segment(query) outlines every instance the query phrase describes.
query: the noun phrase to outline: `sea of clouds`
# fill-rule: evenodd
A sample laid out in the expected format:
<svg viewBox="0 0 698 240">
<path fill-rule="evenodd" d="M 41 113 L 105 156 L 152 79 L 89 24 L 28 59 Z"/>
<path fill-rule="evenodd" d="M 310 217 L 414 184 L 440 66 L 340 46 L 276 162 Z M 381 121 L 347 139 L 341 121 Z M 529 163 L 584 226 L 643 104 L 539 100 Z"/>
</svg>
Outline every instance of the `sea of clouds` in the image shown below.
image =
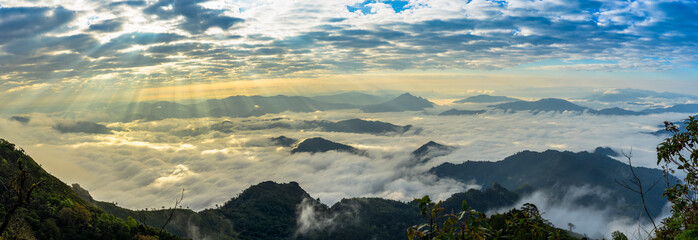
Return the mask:
<svg viewBox="0 0 698 240">
<path fill-rule="evenodd" d="M 434 199 L 445 199 L 454 193 L 481 187 L 475 182 L 463 183 L 448 179 L 439 179 L 427 173 L 428 169 L 444 162 L 460 163 L 467 160 L 497 161 L 523 150 L 543 151 L 549 149 L 576 151 L 590 151 L 599 146 L 607 146 L 618 150 L 633 151 L 633 161 L 636 166 L 656 167 L 655 147 L 664 137 L 651 135 L 664 120 L 674 121 L 685 118 L 685 114 L 664 114 L 640 116 L 602 116 L 580 113 L 541 113 L 492 111 L 475 116 L 435 116 L 438 109 L 424 112 L 383 113 L 367 114 L 356 110 L 270 114 L 259 117 L 239 118 L 166 119 L 158 121 L 99 122 L 111 130 L 112 134 L 62 133 L 52 128 L 58 124 L 75 123 L 75 119 L 44 114 L 29 114 L 30 122 L 22 123 L 4 118 L 0 119 L 1 136 L 21 147 L 48 171 L 67 183 L 77 183 L 89 190 L 95 199 L 114 202 L 121 206 L 133 209 L 158 208 L 171 205 L 181 190 L 186 189 L 183 205 L 195 210 L 210 208 L 221 204 L 250 186 L 266 180 L 281 182 L 296 181 L 312 196 L 330 205 L 347 197 L 379 197 L 407 201 L 428 194 Z M 358 117 L 369 120 L 378 120 L 400 125 L 413 125 L 421 131 L 409 131 L 401 135 L 384 135 L 326 132 L 320 130 L 294 129 L 294 123 L 306 120 L 345 120 Z M 268 139 L 282 135 L 297 139 L 320 137 L 368 151 L 365 156 L 336 152 L 290 154 L 291 147 L 277 147 Z M 457 148 L 452 154 L 435 158 L 424 164 L 411 164 L 409 153 L 431 140 Z M 541 193 L 524 198 L 532 198 L 557 226 L 565 227 L 567 223 L 551 214 L 560 210 L 559 204 L 546 203 Z M 227 120 L 234 126 L 228 134 L 209 127 Z M 609 234 L 594 227 L 575 222 L 581 232 Z M 618 222 L 600 213 L 598 221 L 604 223 Z M 292 127 L 279 128 L 272 125 L 281 121 Z M 481 106 L 467 105 L 460 108 L 477 108 Z"/>
</svg>

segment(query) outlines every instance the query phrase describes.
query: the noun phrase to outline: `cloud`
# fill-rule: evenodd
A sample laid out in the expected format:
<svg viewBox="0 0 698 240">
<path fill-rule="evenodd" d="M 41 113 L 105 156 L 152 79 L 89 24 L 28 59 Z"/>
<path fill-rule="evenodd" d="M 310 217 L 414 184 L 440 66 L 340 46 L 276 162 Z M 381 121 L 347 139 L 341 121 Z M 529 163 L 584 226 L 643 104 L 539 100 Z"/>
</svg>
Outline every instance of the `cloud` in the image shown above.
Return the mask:
<svg viewBox="0 0 698 240">
<path fill-rule="evenodd" d="M 122 84 L 117 88 L 166 84 L 171 85 L 199 79 L 212 82 L 239 79 L 315 77 L 331 74 L 357 73 L 388 70 L 509 69 L 525 64 L 533 64 L 525 69 L 540 71 L 561 70 L 618 72 L 622 71 L 662 71 L 696 66 L 695 23 L 697 4 L 692 1 L 657 2 L 597 1 L 564 0 L 555 2 L 522 0 L 499 2 L 479 0 L 455 3 L 441 0 L 364 2 L 358 1 L 305 1 L 301 3 L 281 3 L 274 1 L 182 1 L 160 0 L 155 2 L 127 1 L 108 3 L 93 3 L 88 7 L 66 2 L 62 7 L 13 7 L 33 4 L 24 2 L 0 9 L 1 54 L 12 54 L 13 58 L 0 64 L 0 77 L 25 85 L 58 80 L 66 80 L 62 91 L 68 92 L 104 79 L 121 79 L 134 84 Z M 595 58 L 605 63 L 546 64 L 544 60 L 563 61 Z M 351 12 L 353 6 L 362 9 Z"/>
<path fill-rule="evenodd" d="M 186 19 L 178 26 L 192 34 L 199 34 L 213 27 L 217 27 L 223 30 L 226 30 L 239 23 L 245 22 L 243 19 L 224 15 L 224 11 L 205 8 L 198 4 L 205 2 L 205 0 L 188 1 L 160 0 L 144 9 L 144 13 L 157 15 L 159 18 L 166 19 L 172 19 L 181 16 Z"/>
<path fill-rule="evenodd" d="M 75 18 L 76 13 L 62 7 L 49 8 L 45 7 L 0 7 L 0 30 L 3 34 L 0 37 L 0 44 L 7 43 L 18 39 L 37 36 L 61 27 Z"/>
<path fill-rule="evenodd" d="M 634 219 L 615 215 L 613 207 L 599 208 L 592 205 L 585 205 L 579 203 L 596 198 L 604 198 L 608 190 L 597 187 L 593 187 L 586 185 L 570 187 L 565 191 L 557 193 L 549 190 L 545 190 L 537 191 L 523 197 L 514 205 L 494 211 L 488 214 L 492 214 L 495 212 L 502 213 L 514 208 L 519 208 L 525 203 L 532 203 L 537 206 L 541 213 L 542 217 L 548 220 L 558 228 L 567 229 L 569 222 L 575 226 L 573 230 L 575 232 L 584 234 L 592 238 L 610 238 L 612 232 L 616 231 L 620 231 L 629 236 L 641 239 L 640 232 L 645 238 L 647 235 L 642 229 L 649 230 L 653 228 L 650 222 L 645 219 L 639 220 L 641 215 L 645 213 L 638 209 L 638 217 Z M 655 216 L 655 221 L 668 217 L 670 208 L 667 204 L 661 214 Z M 621 198 L 617 201 L 623 201 Z"/>
<path fill-rule="evenodd" d="M 379 135 L 334 132 L 325 132 L 320 129 L 272 128 L 268 119 L 281 118 L 283 123 L 293 125 L 316 120 L 340 121 L 354 117 L 359 113 L 349 110 L 305 113 L 283 113 L 247 118 L 217 118 L 169 119 L 147 122 L 103 123 L 113 134 L 62 134 L 51 129 L 58 123 L 76 121 L 43 114 L 27 114 L 32 119 L 26 124 L 0 117 L 0 130 L 5 138 L 23 148 L 49 171 L 64 181 L 79 183 L 91 192 L 96 199 L 118 201 L 121 206 L 140 209 L 158 207 L 166 203 L 183 188 L 187 190 L 186 204 L 195 209 L 201 209 L 221 203 L 253 184 L 269 180 L 284 182 L 296 181 L 314 197 L 329 205 L 347 197 L 381 197 L 405 201 L 428 194 L 435 199 L 444 199 L 455 193 L 480 186 L 435 177 L 426 173 L 429 168 L 444 162 L 459 163 L 466 160 L 496 161 L 523 150 L 543 151 L 553 144 L 566 146 L 565 151 L 590 151 L 601 145 L 620 150 L 633 148 L 633 163 L 639 166 L 656 167 L 655 148 L 662 138 L 642 133 L 657 130 L 657 125 L 666 120 L 683 118 L 682 114 L 659 114 L 643 116 L 600 116 L 584 114 L 550 113 L 531 114 L 524 112 L 510 114 L 494 111 L 474 116 L 437 116 L 416 112 L 363 114 L 368 119 L 388 122 L 398 125 L 412 125 L 422 129 L 421 134 Z M 291 147 L 279 147 L 269 140 L 282 135 L 296 139 L 321 137 L 368 151 L 365 156 L 334 152 L 311 154 L 290 154 Z M 411 164 L 411 152 L 431 140 L 457 148 L 450 154 L 434 158 L 423 164 Z M 208 128 L 225 121 L 236 127 L 232 132 L 222 132 Z"/>
<path fill-rule="evenodd" d="M 114 32 L 122 29 L 123 22 L 113 19 L 109 19 L 111 20 L 105 20 L 98 23 L 93 24 L 89 26 L 89 29 L 93 31 L 106 32 Z"/>
</svg>

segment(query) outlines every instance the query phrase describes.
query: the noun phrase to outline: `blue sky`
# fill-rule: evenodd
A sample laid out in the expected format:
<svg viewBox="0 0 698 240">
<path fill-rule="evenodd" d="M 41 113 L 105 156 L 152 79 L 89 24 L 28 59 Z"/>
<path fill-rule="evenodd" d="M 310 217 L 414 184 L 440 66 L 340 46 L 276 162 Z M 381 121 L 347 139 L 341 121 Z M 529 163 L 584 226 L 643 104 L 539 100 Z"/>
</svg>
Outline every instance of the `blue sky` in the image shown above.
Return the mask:
<svg viewBox="0 0 698 240">
<path fill-rule="evenodd" d="M 128 93 L 145 89 L 228 83 L 241 90 L 230 94 L 290 93 L 309 85 L 323 86 L 312 91 L 366 89 L 350 80 L 356 76 L 371 76 L 372 88 L 417 89 L 416 85 L 395 83 L 394 76 L 417 73 L 425 84 L 447 72 L 463 92 L 475 90 L 496 90 L 505 85 L 489 87 L 481 81 L 494 80 L 524 87 L 578 86 L 604 88 L 631 87 L 688 93 L 696 91 L 698 51 L 698 4 L 694 1 L 618 1 L 558 0 L 554 1 L 420 0 L 401 1 L 351 0 L 334 1 L 218 0 L 175 1 L 171 0 L 129 1 L 82 1 L 14 0 L 0 2 L 0 98 L 7 101 L 31 97 L 40 98 L 48 93 L 86 96 L 83 100 L 107 95 L 111 98 L 125 98 Z M 290 86 L 288 90 L 253 90 L 254 81 L 281 82 Z M 594 76 L 589 81 L 579 76 Z M 381 77 L 386 79 L 386 85 L 381 85 Z"/>
</svg>

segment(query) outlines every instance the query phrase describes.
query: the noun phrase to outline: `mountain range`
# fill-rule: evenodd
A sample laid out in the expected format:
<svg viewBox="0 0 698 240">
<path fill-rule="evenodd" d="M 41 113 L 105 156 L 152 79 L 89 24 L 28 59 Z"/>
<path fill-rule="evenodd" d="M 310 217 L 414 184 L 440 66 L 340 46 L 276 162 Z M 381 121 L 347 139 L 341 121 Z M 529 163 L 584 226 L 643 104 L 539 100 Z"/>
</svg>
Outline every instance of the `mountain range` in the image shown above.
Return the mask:
<svg viewBox="0 0 698 240">
<path fill-rule="evenodd" d="M 483 94 L 479 95 L 473 96 L 467 98 L 454 101 L 454 103 L 490 103 L 503 102 L 507 102 L 520 101 L 521 99 L 514 98 L 503 96 L 494 96 Z"/>
<path fill-rule="evenodd" d="M 359 108 L 364 112 L 370 113 L 387 112 L 417 111 L 420 111 L 426 108 L 431 108 L 435 106 L 435 104 L 421 97 L 414 96 L 408 93 L 404 93 L 396 98 L 379 104 L 369 105 Z"/>
<path fill-rule="evenodd" d="M 577 203 L 583 206 L 588 205 L 601 209 L 612 206 L 616 215 L 635 217 L 642 204 L 637 193 L 623 187 L 616 182 L 626 181 L 633 177 L 628 165 L 608 156 L 618 154 L 613 151 L 605 148 L 597 148 L 595 152 L 564 152 L 552 150 L 541 152 L 523 151 L 496 162 L 482 161 L 466 161 L 459 164 L 445 163 L 431 169 L 430 172 L 441 178 L 451 178 L 465 183 L 472 182 L 485 186 L 499 183 L 505 188 L 514 190 L 518 192 L 529 192 L 539 190 L 545 190 L 561 199 L 569 188 L 580 187 L 598 188 L 594 192 L 584 197 L 584 201 Z M 633 167 L 634 171 L 645 186 L 650 186 L 658 181 L 665 184 L 664 174 L 661 170 L 641 167 Z M 659 214 L 667 201 L 662 197 L 663 187 L 655 187 L 646 192 L 647 207 L 652 214 Z M 675 177 L 669 176 L 668 182 L 677 182 Z"/>
<path fill-rule="evenodd" d="M 20 216 L 23 234 L 58 239 L 82 239 L 83 234 L 98 234 L 86 239 L 103 239 L 114 231 L 128 234 L 123 237 L 109 237 L 105 238 L 127 239 L 156 234 L 162 239 L 176 239 L 177 237 L 166 232 L 158 233 L 157 228 L 164 226 L 165 230 L 181 237 L 200 239 L 404 239 L 407 227 L 424 222 L 415 201 L 405 202 L 376 198 L 349 198 L 341 200 L 330 207 L 315 199 L 295 182 L 286 183 L 264 182 L 251 186 L 220 206 L 196 212 L 188 209 L 129 210 L 112 203 L 94 200 L 88 191 L 75 184 L 71 188 L 41 169 L 41 167 L 11 144 L 3 140 L 0 144 L 0 156 L 3 166 L 0 175 L 4 182 L 11 182 L 12 176 L 16 176 L 18 159 L 24 159 L 33 179 L 50 179 L 38 190 L 36 207 L 27 208 Z M 434 168 L 430 171 L 440 178 L 451 178 L 463 181 L 474 181 L 483 186 L 492 186 L 482 190 L 473 189 L 454 194 L 442 202 L 445 212 L 460 211 L 463 200 L 472 208 L 482 212 L 509 207 L 521 200 L 523 195 L 536 190 L 562 188 L 582 184 L 613 189 L 606 198 L 591 196 L 584 201 L 601 201 L 589 204 L 579 201 L 580 206 L 596 204 L 615 207 L 608 199 L 624 199 L 627 204 L 619 210 L 636 212 L 635 196 L 626 194 L 611 185 L 614 179 L 628 177 L 628 166 L 607 156 L 613 152 L 607 148 L 597 148 L 596 153 L 547 151 L 541 153 L 526 151 L 514 155 L 499 162 L 465 162 L 461 164 L 446 163 Z M 432 158 L 449 154 L 453 148 L 432 141 L 413 151 L 412 158 L 428 161 Z M 634 168 L 643 181 L 662 175 L 657 169 Z M 652 211 L 656 210 L 659 201 L 653 197 L 658 190 L 652 190 L 648 194 Z M 73 226 L 82 226 L 80 232 L 70 232 Z M 104 228 L 109 224 L 122 224 L 117 227 Z M 80 221 L 92 222 L 88 225 L 77 225 Z M 5 208 L 0 208 L 0 213 L 6 214 Z M 50 206 L 60 206 L 56 210 Z M 513 192 L 506 189 L 518 189 Z M 48 227 L 55 226 L 51 231 Z"/>
</svg>

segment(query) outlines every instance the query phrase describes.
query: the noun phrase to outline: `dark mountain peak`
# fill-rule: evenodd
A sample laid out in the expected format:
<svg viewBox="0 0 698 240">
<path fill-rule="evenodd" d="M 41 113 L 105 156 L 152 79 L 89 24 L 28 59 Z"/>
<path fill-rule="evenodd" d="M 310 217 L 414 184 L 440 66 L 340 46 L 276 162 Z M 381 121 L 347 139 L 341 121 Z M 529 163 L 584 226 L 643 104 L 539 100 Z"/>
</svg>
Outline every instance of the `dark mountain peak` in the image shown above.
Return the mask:
<svg viewBox="0 0 698 240">
<path fill-rule="evenodd" d="M 323 152 L 331 151 L 348 152 L 357 154 L 361 154 L 364 152 L 348 145 L 343 144 L 330 141 L 320 137 L 316 137 L 314 138 L 309 138 L 304 140 L 295 147 L 291 152 L 292 154 L 302 152 L 316 153 Z"/>
<path fill-rule="evenodd" d="M 10 120 L 16 121 L 24 124 L 28 123 L 30 121 L 30 117 L 18 116 L 13 116 L 9 118 L 11 119 Z"/>
<path fill-rule="evenodd" d="M 274 145 L 286 147 L 294 146 L 293 145 L 299 140 L 291 138 L 281 135 L 283 136 L 269 138 L 270 139 Z"/>
<path fill-rule="evenodd" d="M 599 110 L 594 112 L 595 113 L 601 115 L 640 115 L 644 113 L 642 113 L 629 110 L 617 107 L 611 107 L 613 108 L 608 108 Z"/>
<path fill-rule="evenodd" d="M 327 122 L 329 121 L 314 122 L 322 128 L 327 131 L 336 132 L 347 132 L 362 133 L 383 134 L 394 133 L 401 134 L 411 129 L 411 125 L 402 126 L 398 126 L 387 122 L 364 120 L 356 118 L 354 119 L 350 119 L 337 122 Z"/>
<path fill-rule="evenodd" d="M 593 153 L 598 154 L 614 157 L 617 157 L 621 155 L 616 151 L 609 147 L 597 147 L 594 151 Z"/>
<path fill-rule="evenodd" d="M 113 132 L 104 125 L 92 122 L 86 121 L 78 121 L 72 122 L 58 123 L 52 128 L 62 133 L 77 133 L 100 134 L 110 134 Z"/>
<path fill-rule="evenodd" d="M 230 206 L 230 204 L 248 201 L 260 201 L 264 199 L 268 200 L 275 199 L 286 199 L 290 198 L 297 199 L 299 203 L 302 198 L 311 197 L 304 189 L 303 190 L 297 182 L 281 183 L 277 183 L 273 181 L 266 181 L 255 185 L 253 185 L 243 191 L 237 197 L 232 199 L 222 207 Z M 283 196 L 285 197 L 278 197 Z"/>
<path fill-rule="evenodd" d="M 412 159 L 419 163 L 423 163 L 428 161 L 436 157 L 444 156 L 449 154 L 454 151 L 454 147 L 449 146 L 437 143 L 433 141 L 429 141 L 429 142 L 421 146 L 415 150 L 411 153 Z"/>
<path fill-rule="evenodd" d="M 397 98 L 419 98 L 413 95 L 408 92 L 407 92 L 405 93 L 404 93 L 398 96 Z"/>
<path fill-rule="evenodd" d="M 528 110 L 536 112 L 539 111 L 554 111 L 558 112 L 567 111 L 575 111 L 582 112 L 591 109 L 577 105 L 573 103 L 563 99 L 553 98 L 547 98 L 534 101 L 519 101 L 499 104 L 489 106 L 497 109 L 519 111 L 523 111 Z"/>
<path fill-rule="evenodd" d="M 368 105 L 360 109 L 365 112 L 390 112 L 413 111 L 417 111 L 433 107 L 435 104 L 422 97 L 415 96 L 409 93 L 405 93 L 395 98 L 380 104 Z"/>
<path fill-rule="evenodd" d="M 89 192 L 85 189 L 81 187 L 78 183 L 75 183 L 71 185 L 72 189 L 79 197 L 87 202 L 91 203 L 95 201 Z"/>
</svg>

